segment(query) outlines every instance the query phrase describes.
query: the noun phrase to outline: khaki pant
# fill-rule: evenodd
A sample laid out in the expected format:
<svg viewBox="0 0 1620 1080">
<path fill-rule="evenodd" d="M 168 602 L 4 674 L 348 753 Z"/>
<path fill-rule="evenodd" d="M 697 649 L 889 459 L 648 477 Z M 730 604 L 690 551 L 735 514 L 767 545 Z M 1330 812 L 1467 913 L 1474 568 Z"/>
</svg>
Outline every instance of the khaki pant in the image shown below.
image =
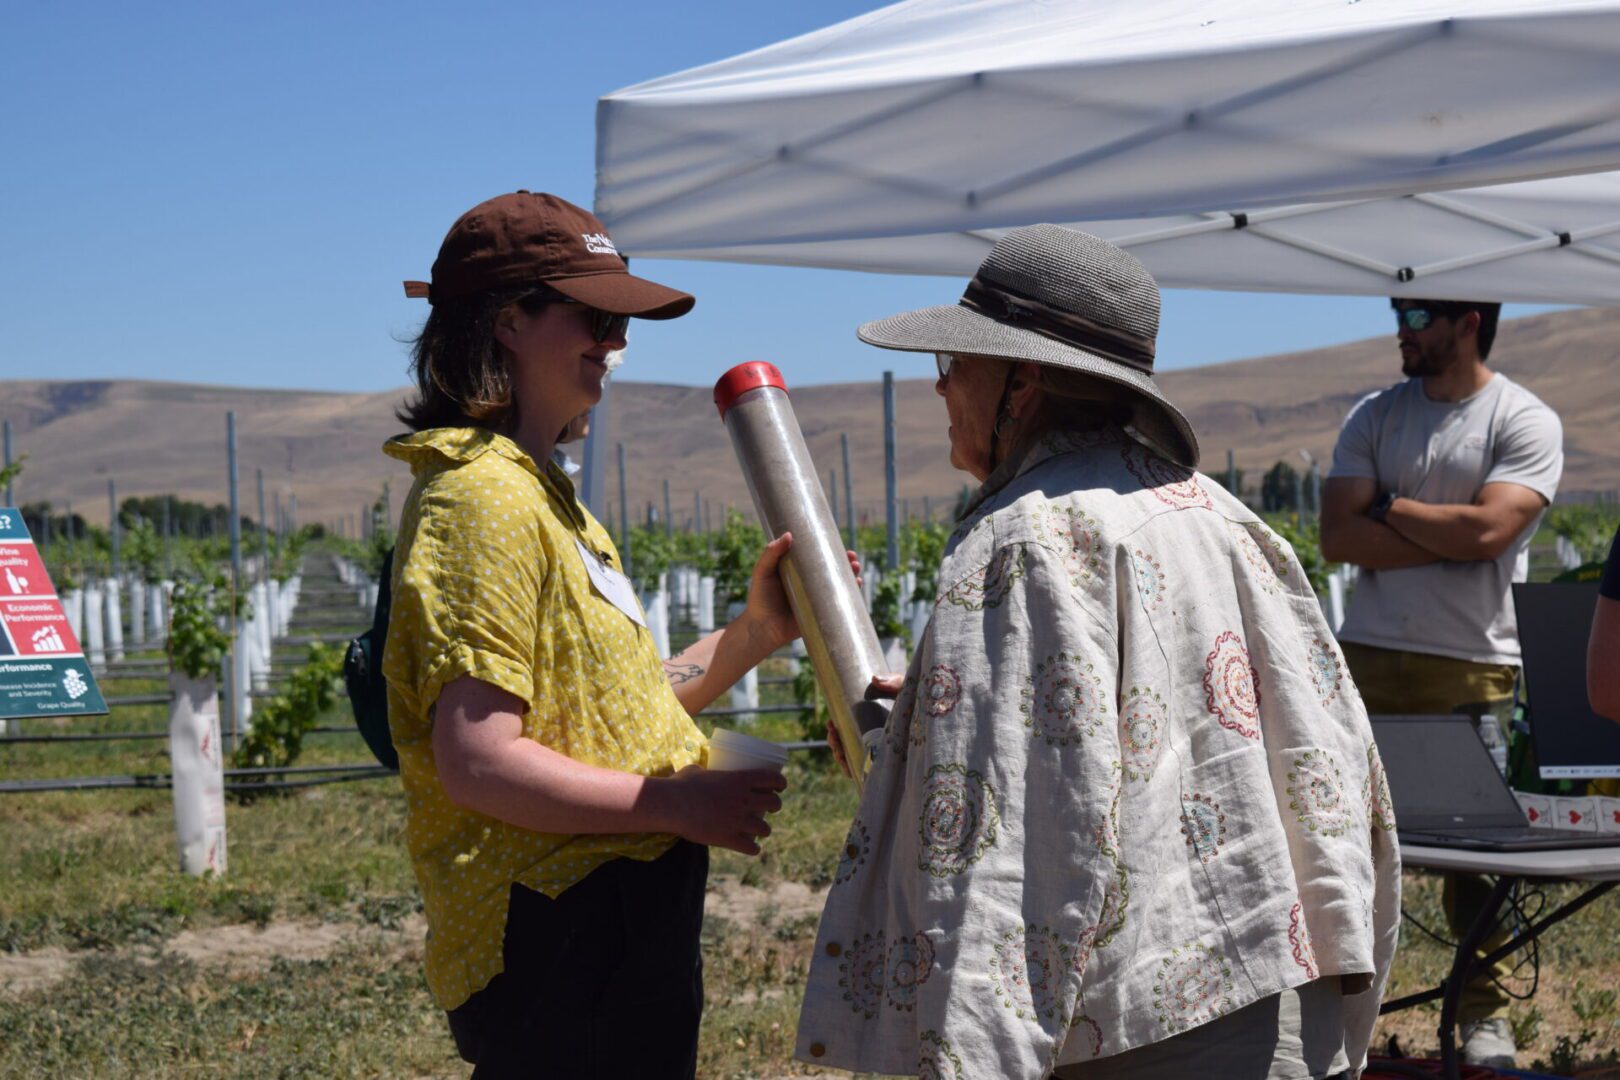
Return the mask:
<svg viewBox="0 0 1620 1080">
<path fill-rule="evenodd" d="M 1475 663 L 1436 655 L 1375 647 L 1345 641 L 1341 646 L 1348 666 L 1370 715 L 1439 715 L 1462 711 L 1481 716 L 1489 713 L 1498 723 L 1505 746 L 1509 730 L 1517 668 L 1509 665 Z M 1448 873 L 1443 874 L 1443 905 L 1451 933 L 1460 940 L 1478 914 L 1490 893 L 1490 879 L 1483 875 Z M 1460 1023 L 1504 1015 L 1511 999 L 1484 973 L 1465 986 L 1459 1005 Z M 1510 928 L 1504 927 L 1485 941 L 1482 953 L 1497 948 L 1507 940 Z M 1497 980 L 1505 979 L 1511 971 L 1510 963 L 1501 960 L 1491 969 Z"/>
</svg>

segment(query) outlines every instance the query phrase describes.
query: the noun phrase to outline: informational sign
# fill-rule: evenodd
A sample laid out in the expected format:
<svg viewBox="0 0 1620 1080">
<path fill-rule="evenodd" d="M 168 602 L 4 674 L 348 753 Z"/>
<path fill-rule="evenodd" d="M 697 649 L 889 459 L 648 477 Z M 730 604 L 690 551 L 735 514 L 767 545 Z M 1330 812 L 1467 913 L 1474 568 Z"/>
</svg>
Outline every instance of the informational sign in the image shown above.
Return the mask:
<svg viewBox="0 0 1620 1080">
<path fill-rule="evenodd" d="M 106 714 L 108 709 L 20 512 L 13 508 L 0 507 L 0 718 Z"/>
</svg>

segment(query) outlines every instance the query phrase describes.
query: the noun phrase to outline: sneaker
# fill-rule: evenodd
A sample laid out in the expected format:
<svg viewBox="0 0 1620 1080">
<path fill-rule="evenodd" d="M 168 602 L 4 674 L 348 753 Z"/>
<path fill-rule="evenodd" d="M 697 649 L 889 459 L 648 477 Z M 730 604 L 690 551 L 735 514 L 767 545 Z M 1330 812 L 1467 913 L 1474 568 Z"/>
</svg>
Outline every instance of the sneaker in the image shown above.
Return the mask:
<svg viewBox="0 0 1620 1080">
<path fill-rule="evenodd" d="M 1498 1069 L 1513 1069 L 1516 1064 L 1516 1049 L 1511 1028 L 1506 1017 L 1494 1017 L 1487 1019 L 1462 1023 L 1460 1032 L 1462 1041 L 1461 1054 L 1462 1060 L 1468 1064 Z"/>
</svg>

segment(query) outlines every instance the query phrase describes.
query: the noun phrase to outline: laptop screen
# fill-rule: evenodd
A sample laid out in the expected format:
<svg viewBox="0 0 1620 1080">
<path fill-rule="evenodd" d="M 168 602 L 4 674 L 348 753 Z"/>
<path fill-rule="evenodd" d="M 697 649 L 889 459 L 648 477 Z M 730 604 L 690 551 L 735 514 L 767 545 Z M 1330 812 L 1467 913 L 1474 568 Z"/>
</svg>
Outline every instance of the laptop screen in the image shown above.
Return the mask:
<svg viewBox="0 0 1620 1080">
<path fill-rule="evenodd" d="M 1467 716 L 1373 716 L 1370 723 L 1386 772 L 1399 827 L 1409 830 L 1448 831 L 1463 827 L 1510 827 L 1527 825 L 1525 816 Z"/>
<path fill-rule="evenodd" d="M 1592 713 L 1586 691 L 1586 661 L 1588 636 L 1598 591 L 1598 582 L 1517 584 L 1513 586 L 1526 690 L 1530 705 L 1532 738 L 1542 778 L 1587 778 L 1620 776 L 1620 725 Z"/>
</svg>

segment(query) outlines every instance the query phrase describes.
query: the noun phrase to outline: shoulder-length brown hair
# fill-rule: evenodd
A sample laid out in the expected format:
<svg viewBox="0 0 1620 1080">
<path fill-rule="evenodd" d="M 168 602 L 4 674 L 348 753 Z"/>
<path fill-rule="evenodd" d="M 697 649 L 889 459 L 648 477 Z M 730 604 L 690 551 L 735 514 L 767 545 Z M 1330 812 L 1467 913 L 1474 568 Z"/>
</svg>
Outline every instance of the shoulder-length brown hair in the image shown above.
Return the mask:
<svg viewBox="0 0 1620 1080">
<path fill-rule="evenodd" d="M 524 288 L 487 291 L 434 304 L 419 334 L 411 340 L 412 354 L 411 370 L 417 390 L 396 412 L 396 417 L 415 431 L 438 427 L 476 426 L 495 431 L 508 431 L 517 424 L 517 405 L 513 397 L 508 351 L 495 338 L 496 321 L 501 311 L 515 302 L 532 314 L 546 303 L 539 290 Z"/>
</svg>

